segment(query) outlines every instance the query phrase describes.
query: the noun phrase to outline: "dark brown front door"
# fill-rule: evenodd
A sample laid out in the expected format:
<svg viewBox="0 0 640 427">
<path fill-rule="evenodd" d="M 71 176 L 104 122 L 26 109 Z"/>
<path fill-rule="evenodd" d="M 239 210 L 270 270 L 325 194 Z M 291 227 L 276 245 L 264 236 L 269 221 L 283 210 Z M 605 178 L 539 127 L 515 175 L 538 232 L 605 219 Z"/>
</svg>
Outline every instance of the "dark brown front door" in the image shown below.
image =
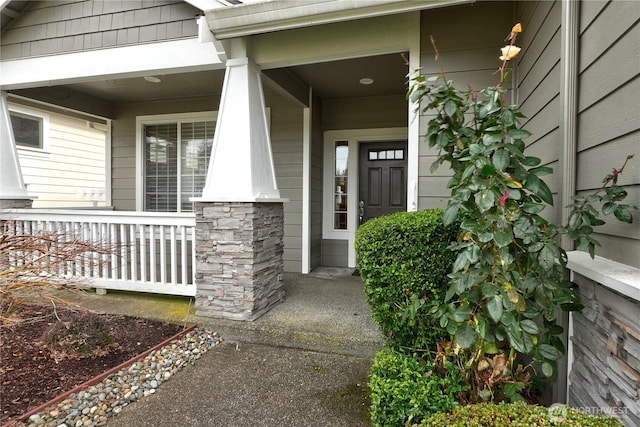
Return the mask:
<svg viewBox="0 0 640 427">
<path fill-rule="evenodd" d="M 407 141 L 391 141 L 389 142 L 361 142 L 359 152 L 359 222 L 362 223 L 372 218 L 400 211 L 406 211 L 407 181 L 406 171 L 407 167 Z"/>
</svg>

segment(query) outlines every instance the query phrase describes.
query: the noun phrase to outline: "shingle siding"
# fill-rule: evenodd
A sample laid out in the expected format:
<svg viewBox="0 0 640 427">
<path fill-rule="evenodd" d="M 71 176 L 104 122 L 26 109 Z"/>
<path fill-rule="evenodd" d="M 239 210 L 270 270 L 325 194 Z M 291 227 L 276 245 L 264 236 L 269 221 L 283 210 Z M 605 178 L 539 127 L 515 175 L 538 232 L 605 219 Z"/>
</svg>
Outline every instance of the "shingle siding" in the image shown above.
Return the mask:
<svg viewBox="0 0 640 427">
<path fill-rule="evenodd" d="M 47 1 L 34 2 L 24 16 L 2 34 L 0 56 L 4 60 L 121 46 L 158 41 L 193 37 L 197 36 L 197 25 L 195 17 L 200 11 L 184 2 L 172 0 L 150 1 L 103 1 L 88 0 L 71 2 Z"/>
</svg>

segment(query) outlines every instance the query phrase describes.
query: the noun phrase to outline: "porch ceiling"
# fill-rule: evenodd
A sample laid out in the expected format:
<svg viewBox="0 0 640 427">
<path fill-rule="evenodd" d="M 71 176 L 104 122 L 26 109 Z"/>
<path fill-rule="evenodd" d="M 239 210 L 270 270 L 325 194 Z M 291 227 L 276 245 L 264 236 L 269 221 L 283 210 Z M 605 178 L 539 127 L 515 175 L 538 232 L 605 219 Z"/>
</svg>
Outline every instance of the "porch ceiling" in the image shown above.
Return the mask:
<svg viewBox="0 0 640 427">
<path fill-rule="evenodd" d="M 221 93 L 224 74 L 224 70 L 214 70 L 178 74 L 152 75 L 146 77 L 160 79 L 156 82 L 148 81 L 143 77 L 94 81 L 63 86 L 76 91 L 114 103 L 142 102 L 160 100 L 187 98 L 202 96 L 217 96 Z"/>
<path fill-rule="evenodd" d="M 83 109 L 82 104 L 74 103 L 73 99 L 82 99 L 86 102 L 91 99 L 110 104 L 142 102 L 212 96 L 220 97 L 224 78 L 224 70 L 213 70 L 185 73 L 148 76 L 160 79 L 157 83 L 150 82 L 141 77 L 101 80 L 33 89 L 11 91 L 12 93 L 79 110 L 97 114 L 98 112 Z M 406 87 L 406 76 L 408 69 L 401 54 L 384 55 L 290 67 L 289 70 L 303 82 L 313 88 L 315 94 L 323 98 L 350 98 L 383 96 L 404 94 Z M 363 78 L 373 79 L 373 84 L 364 85 L 359 82 Z M 270 89 L 265 83 L 265 90 L 268 98 Z"/>
<path fill-rule="evenodd" d="M 297 66 L 290 68 L 296 75 L 313 88 L 314 92 L 323 98 L 348 98 L 399 95 L 404 94 L 406 90 L 406 76 L 408 72 L 408 66 L 400 53 L 383 55 Z M 362 78 L 372 79 L 373 83 L 367 85 L 359 83 Z"/>
</svg>

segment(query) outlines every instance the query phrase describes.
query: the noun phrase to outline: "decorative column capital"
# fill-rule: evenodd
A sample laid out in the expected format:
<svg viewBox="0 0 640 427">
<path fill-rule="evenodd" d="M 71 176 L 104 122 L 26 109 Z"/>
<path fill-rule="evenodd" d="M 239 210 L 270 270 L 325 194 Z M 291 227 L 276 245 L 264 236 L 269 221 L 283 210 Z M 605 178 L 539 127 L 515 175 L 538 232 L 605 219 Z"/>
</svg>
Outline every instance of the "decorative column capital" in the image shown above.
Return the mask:
<svg viewBox="0 0 640 427">
<path fill-rule="evenodd" d="M 212 151 L 206 182 L 201 198 L 192 198 L 191 201 L 228 201 L 249 202 L 258 201 L 262 202 L 275 201 L 282 202 L 276 180 L 260 71 L 259 67 L 248 57 L 228 59 L 216 126 Z"/>
</svg>

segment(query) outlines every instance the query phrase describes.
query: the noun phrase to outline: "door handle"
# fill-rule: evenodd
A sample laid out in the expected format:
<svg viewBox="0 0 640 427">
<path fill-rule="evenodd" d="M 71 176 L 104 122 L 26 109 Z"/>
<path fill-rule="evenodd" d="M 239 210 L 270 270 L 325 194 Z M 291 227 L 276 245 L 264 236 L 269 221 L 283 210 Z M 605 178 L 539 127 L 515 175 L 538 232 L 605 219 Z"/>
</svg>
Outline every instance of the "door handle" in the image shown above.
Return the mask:
<svg viewBox="0 0 640 427">
<path fill-rule="evenodd" d="M 360 200 L 362 201 L 359 201 L 359 224 L 362 224 L 365 212 L 364 207 L 364 201 Z"/>
</svg>

